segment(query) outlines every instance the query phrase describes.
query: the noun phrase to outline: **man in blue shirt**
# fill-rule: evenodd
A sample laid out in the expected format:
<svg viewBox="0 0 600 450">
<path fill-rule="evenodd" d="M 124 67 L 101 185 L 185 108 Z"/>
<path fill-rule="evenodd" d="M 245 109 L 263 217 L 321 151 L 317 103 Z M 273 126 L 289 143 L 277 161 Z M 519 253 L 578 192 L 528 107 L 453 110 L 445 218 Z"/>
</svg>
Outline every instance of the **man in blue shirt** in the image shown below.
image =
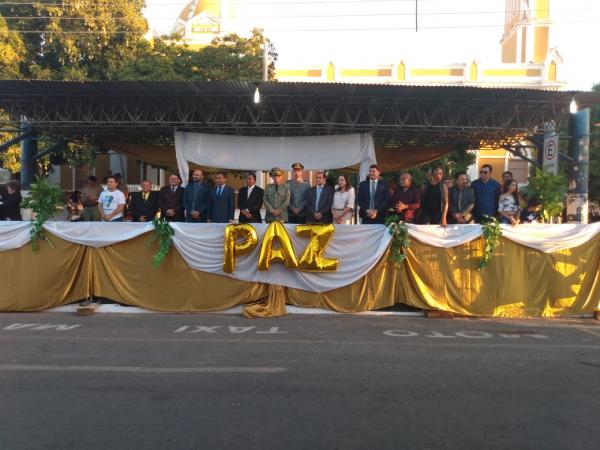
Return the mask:
<svg viewBox="0 0 600 450">
<path fill-rule="evenodd" d="M 477 223 L 481 223 L 484 215 L 493 217 L 496 215 L 498 208 L 498 199 L 500 195 L 501 188 L 499 183 L 491 177 L 492 167 L 487 164 L 481 167 L 480 172 L 480 178 L 472 182 L 471 186 L 475 194 L 475 206 L 473 212 L 474 218 Z"/>
</svg>

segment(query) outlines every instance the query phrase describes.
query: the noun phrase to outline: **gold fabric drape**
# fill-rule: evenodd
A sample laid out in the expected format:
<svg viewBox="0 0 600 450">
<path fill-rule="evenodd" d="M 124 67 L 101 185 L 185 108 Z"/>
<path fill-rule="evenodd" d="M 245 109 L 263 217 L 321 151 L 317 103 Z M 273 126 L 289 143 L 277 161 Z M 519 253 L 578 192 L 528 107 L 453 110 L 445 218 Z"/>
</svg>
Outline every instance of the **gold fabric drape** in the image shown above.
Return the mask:
<svg viewBox="0 0 600 450">
<path fill-rule="evenodd" d="M 483 239 L 478 239 L 461 246 L 448 249 L 433 247 L 412 239 L 404 269 L 399 271 L 399 295 L 403 303 L 420 308 L 442 310 L 465 315 L 495 317 L 548 317 L 580 314 L 593 311 L 599 307 L 600 293 L 600 234 L 584 245 L 547 254 L 515 243 L 507 239 L 503 239 L 493 255 L 489 267 L 477 271 L 477 265 L 483 253 Z"/>
<path fill-rule="evenodd" d="M 389 250 L 368 274 L 348 286 L 322 293 L 317 293 L 244 281 L 191 269 L 174 248 L 160 268 L 152 268 L 151 261 L 156 245 L 148 246 L 149 233 L 131 240 L 98 249 L 73 244 L 51 235 L 54 249 L 41 242 L 39 254 L 33 253 L 30 246 L 0 253 L 0 311 L 36 311 L 71 303 L 91 295 L 108 298 L 127 304 L 158 311 L 187 312 L 214 311 L 244 304 L 246 317 L 271 317 L 285 314 L 285 303 L 303 307 L 318 307 L 341 312 L 354 313 L 403 303 L 420 308 L 442 310 L 465 315 L 495 317 L 549 317 L 588 313 L 599 307 L 600 291 L 600 235 L 581 246 L 547 254 L 525 247 L 503 238 L 488 267 L 480 271 L 476 267 L 482 254 L 483 240 L 479 239 L 451 249 L 433 247 L 412 239 L 405 262 L 400 267 L 388 261 Z"/>
</svg>

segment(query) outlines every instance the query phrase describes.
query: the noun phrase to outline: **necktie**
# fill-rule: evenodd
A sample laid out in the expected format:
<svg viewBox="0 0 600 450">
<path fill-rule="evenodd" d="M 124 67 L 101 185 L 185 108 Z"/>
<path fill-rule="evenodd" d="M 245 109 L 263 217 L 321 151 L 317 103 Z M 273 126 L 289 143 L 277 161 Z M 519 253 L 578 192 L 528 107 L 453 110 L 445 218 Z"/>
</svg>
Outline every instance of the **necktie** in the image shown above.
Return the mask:
<svg viewBox="0 0 600 450">
<path fill-rule="evenodd" d="M 222 192 L 222 188 L 220 185 L 217 191 L 217 195 L 220 197 Z"/>
<path fill-rule="evenodd" d="M 375 197 L 376 186 L 376 182 L 373 180 L 371 181 L 370 194 L 370 205 L 369 209 L 374 209 Z"/>
<path fill-rule="evenodd" d="M 316 206 L 315 204 L 317 211 L 319 208 L 319 202 L 322 188 L 320 185 L 318 188 L 317 186 L 316 199 Z"/>
<path fill-rule="evenodd" d="M 143 197 L 144 201 L 147 201 L 148 197 L 149 194 L 147 193 L 143 193 Z"/>
<path fill-rule="evenodd" d="M 176 187 L 172 187 L 172 193 L 175 193 L 176 189 Z"/>
<path fill-rule="evenodd" d="M 463 190 L 461 189 L 459 189 L 458 196 L 458 209 L 462 214 L 462 202 Z"/>
</svg>

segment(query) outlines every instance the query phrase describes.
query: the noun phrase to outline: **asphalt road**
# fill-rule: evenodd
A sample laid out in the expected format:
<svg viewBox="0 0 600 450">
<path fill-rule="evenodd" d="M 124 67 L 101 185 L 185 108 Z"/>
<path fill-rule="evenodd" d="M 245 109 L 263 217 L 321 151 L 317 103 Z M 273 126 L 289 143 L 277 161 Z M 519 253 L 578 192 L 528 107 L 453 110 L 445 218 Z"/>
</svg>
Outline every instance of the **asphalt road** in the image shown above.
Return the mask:
<svg viewBox="0 0 600 450">
<path fill-rule="evenodd" d="M 75 316 L 63 313 L 0 314 L 0 449 L 125 449 L 525 449 L 600 449 L 600 323 L 592 320 L 515 321 L 353 316 L 289 316 L 284 318 L 257 320 L 214 314 L 156 314 Z"/>
</svg>

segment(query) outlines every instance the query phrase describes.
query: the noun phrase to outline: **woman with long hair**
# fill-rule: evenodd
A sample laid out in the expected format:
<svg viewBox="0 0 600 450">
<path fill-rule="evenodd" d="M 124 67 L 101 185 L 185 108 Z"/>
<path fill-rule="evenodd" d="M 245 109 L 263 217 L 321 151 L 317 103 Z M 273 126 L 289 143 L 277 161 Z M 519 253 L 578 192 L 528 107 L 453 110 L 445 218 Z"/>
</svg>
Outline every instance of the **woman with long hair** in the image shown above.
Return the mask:
<svg viewBox="0 0 600 450">
<path fill-rule="evenodd" d="M 332 207 L 333 221 L 334 224 L 352 224 L 353 212 L 355 205 L 355 190 L 350 184 L 346 175 L 340 175 L 337 180 L 336 191 L 334 195 Z"/>
<path fill-rule="evenodd" d="M 446 227 L 447 225 L 446 217 L 448 209 L 448 189 L 447 185 L 444 181 L 444 169 L 438 166 L 433 168 L 430 175 L 425 183 L 421 200 L 421 209 L 420 224 L 437 224 Z"/>
<path fill-rule="evenodd" d="M 508 179 L 504 181 L 502 188 L 502 193 L 499 198 L 499 203 L 498 210 L 500 217 L 500 223 L 506 224 L 517 225 L 519 222 L 519 204 L 518 183 L 513 179 Z"/>
</svg>

